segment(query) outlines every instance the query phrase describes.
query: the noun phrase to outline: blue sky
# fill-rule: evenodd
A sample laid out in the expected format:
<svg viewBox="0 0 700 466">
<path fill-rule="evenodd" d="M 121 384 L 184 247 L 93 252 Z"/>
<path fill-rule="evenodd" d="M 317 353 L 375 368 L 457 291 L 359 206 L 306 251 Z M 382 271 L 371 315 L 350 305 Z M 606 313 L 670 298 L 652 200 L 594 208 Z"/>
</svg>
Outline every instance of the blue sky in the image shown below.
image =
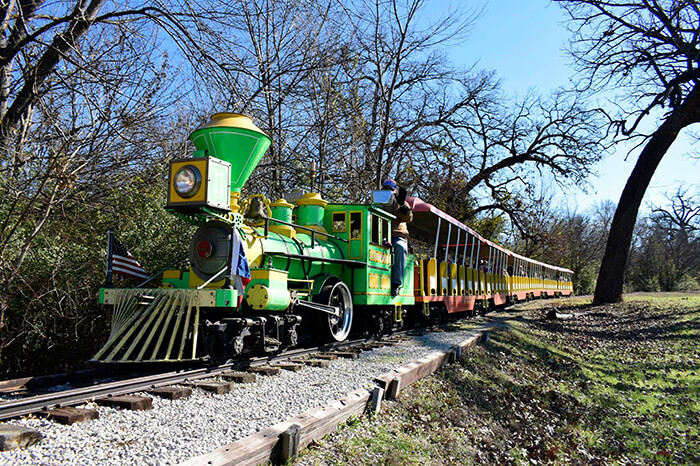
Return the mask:
<svg viewBox="0 0 700 466">
<path fill-rule="evenodd" d="M 574 73 L 565 51 L 569 35 L 563 24 L 566 17 L 560 7 L 545 0 L 471 0 L 469 6 L 478 9 L 484 7 L 483 13 L 474 24 L 468 37 L 463 43 L 454 46 L 451 55 L 455 63 L 468 66 L 478 60 L 479 67 L 496 71 L 507 91 L 522 96 L 531 88 L 544 95 L 551 90 L 568 84 Z M 581 212 L 599 201 L 610 199 L 616 204 L 636 160 L 636 153 L 626 157 L 628 151 L 621 149 L 601 162 L 596 168 L 599 175 L 590 179 L 591 186 L 587 195 L 578 190 L 562 193 L 561 200 Z M 644 203 L 664 204 L 665 200 L 663 193 L 672 192 L 682 183 L 700 188 L 700 162 L 684 155 L 692 150 L 692 140 L 685 134 L 681 134 L 661 163 L 646 194 Z M 444 12 L 450 4 L 454 6 L 462 4 L 458 1 L 434 0 Z"/>
</svg>

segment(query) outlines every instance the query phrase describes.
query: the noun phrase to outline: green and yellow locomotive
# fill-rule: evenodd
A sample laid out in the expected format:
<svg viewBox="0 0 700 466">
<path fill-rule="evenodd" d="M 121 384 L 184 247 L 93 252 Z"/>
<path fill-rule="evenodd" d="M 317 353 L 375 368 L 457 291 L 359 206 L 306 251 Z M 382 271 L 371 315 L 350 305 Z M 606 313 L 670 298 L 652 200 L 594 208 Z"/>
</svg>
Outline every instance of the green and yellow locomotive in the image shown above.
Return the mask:
<svg viewBox="0 0 700 466">
<path fill-rule="evenodd" d="M 172 161 L 170 167 L 167 211 L 199 227 L 190 241 L 188 270 L 165 270 L 158 288 L 100 289 L 100 302 L 113 306 L 112 330 L 109 340 L 93 359 L 102 362 L 141 362 L 207 360 L 219 361 L 247 352 L 272 352 L 297 344 L 300 331 L 331 341 L 344 341 L 354 327 L 377 333 L 401 327 L 405 317 L 405 308 L 414 305 L 414 257 L 409 255 L 401 293 L 392 297 L 390 279 L 392 258 L 389 240 L 391 215 L 376 204 L 366 205 L 329 204 L 317 193 L 307 193 L 292 202 L 282 199 L 270 203 L 258 194 L 241 201 L 241 189 L 270 145 L 270 139 L 245 116 L 229 113 L 217 113 L 205 125 L 191 134 L 190 138 L 196 148 L 191 158 Z"/>
<path fill-rule="evenodd" d="M 428 321 L 444 315 L 477 311 L 529 299 L 572 295 L 572 271 L 523 257 L 487 240 L 451 216 L 416 197 L 406 198 L 414 219 L 408 227 L 409 236 L 423 245 L 420 257 L 408 254 L 399 293 L 392 289 L 391 213 L 386 210 L 386 192 L 375 192 L 372 204 L 330 204 L 315 193 L 270 202 L 259 194 L 240 200 L 241 190 L 271 143 L 269 138 L 246 116 L 221 112 L 190 136 L 196 150 L 190 158 L 170 162 L 167 211 L 198 227 L 189 244 L 188 269 L 171 269 L 159 274 L 159 288 L 100 289 L 100 302 L 113 306 L 111 337 L 93 359 L 102 362 L 144 362 L 221 361 L 249 352 L 275 352 L 298 343 L 300 335 L 341 342 L 353 332 L 381 334 L 402 328 L 406 322 Z"/>
</svg>

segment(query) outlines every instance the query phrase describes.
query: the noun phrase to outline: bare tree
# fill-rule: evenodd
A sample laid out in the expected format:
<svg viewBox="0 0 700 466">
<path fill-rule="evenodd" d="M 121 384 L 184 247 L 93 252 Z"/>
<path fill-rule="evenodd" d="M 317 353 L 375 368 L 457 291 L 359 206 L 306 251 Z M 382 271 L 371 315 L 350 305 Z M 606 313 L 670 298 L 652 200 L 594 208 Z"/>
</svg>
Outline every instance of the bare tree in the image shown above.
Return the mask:
<svg viewBox="0 0 700 466">
<path fill-rule="evenodd" d="M 548 175 L 561 184 L 581 182 L 604 153 L 604 115 L 599 109 L 586 109 L 576 95 L 557 90 L 548 99 L 529 94 L 514 106 L 512 97 L 504 93 L 493 73 L 453 68 L 445 57 L 443 46 L 464 37 L 469 25 L 478 16 L 466 11 L 449 14 L 431 24 L 419 23 L 416 19 L 428 3 L 422 1 L 377 0 L 353 2 L 346 8 L 355 41 L 341 48 L 341 60 L 330 70 L 322 70 L 336 82 L 327 81 L 323 93 L 311 92 L 315 99 L 321 95 L 326 97 L 322 105 L 332 101 L 334 118 L 327 112 L 320 112 L 333 128 L 316 121 L 317 129 L 328 128 L 335 139 L 324 141 L 324 161 L 335 160 L 338 184 L 348 200 L 360 201 L 390 173 L 414 192 L 463 220 L 472 221 L 483 215 L 504 215 L 526 235 L 526 222 L 541 203 L 536 187 L 537 181 Z M 329 157 L 329 147 L 342 148 Z"/>
<path fill-rule="evenodd" d="M 537 213 L 532 211 L 541 207 L 546 200 L 539 195 L 537 180 L 547 179 L 562 185 L 583 183 L 593 167 L 606 153 L 603 141 L 607 135 L 599 130 L 604 122 L 604 113 L 599 109 L 587 109 L 581 103 L 578 96 L 559 90 L 546 99 L 530 93 L 522 101 L 514 103 L 495 88 L 491 95 L 477 101 L 473 108 L 475 123 L 467 129 L 469 141 L 463 144 L 462 166 L 467 167 L 465 189 L 467 193 L 484 192 L 491 201 L 477 207 L 474 213 L 489 212 L 504 212 L 522 236 L 535 236 L 537 229 L 528 228 L 528 219 L 538 217 Z"/>
<path fill-rule="evenodd" d="M 66 201 L 81 195 L 87 200 L 98 198 L 102 188 L 128 182 L 136 167 L 144 167 L 145 161 L 165 158 L 159 150 L 167 145 L 159 142 L 170 137 L 183 138 L 187 129 L 176 125 L 179 116 L 175 98 L 187 81 L 181 69 L 172 66 L 168 56 L 179 49 L 192 63 L 215 60 L 201 50 L 199 39 L 213 33 L 205 24 L 221 11 L 204 4 L 198 11 L 184 1 L 110 3 L 102 0 L 18 1 L 10 0 L 0 4 L 0 202 L 0 331 L 4 325 L 9 293 L 34 242 L 53 214 L 63 208 Z M 161 128 L 165 134 L 152 131 Z"/>
<path fill-rule="evenodd" d="M 362 183 L 365 190 L 378 186 L 384 177 L 395 171 L 400 178 L 406 162 L 420 151 L 430 150 L 428 136 L 457 121 L 456 115 L 473 97 L 473 92 L 479 85 L 465 82 L 463 73 L 449 67 L 440 47 L 462 37 L 475 16 L 465 11 L 451 11 L 429 24 L 419 25 L 418 17 L 427 4 L 425 0 L 360 0 L 348 6 L 348 20 L 354 25 L 357 45 L 345 67 L 351 84 L 348 89 L 348 129 L 359 143 L 362 158 L 355 169 L 367 175 Z"/>
<path fill-rule="evenodd" d="M 577 294 L 589 293 L 592 291 L 593 281 L 595 277 L 596 267 L 601 261 L 605 246 L 607 231 L 600 222 L 600 218 L 593 214 L 587 214 L 569 213 L 561 220 L 561 224 L 549 238 L 547 244 L 559 246 L 554 248 L 547 248 L 548 255 L 544 258 L 574 271 L 574 289 Z"/>
<path fill-rule="evenodd" d="M 311 158 L 306 145 L 310 114 L 308 102 L 313 81 L 334 66 L 339 58 L 340 44 L 349 41 L 347 30 L 339 20 L 339 3 L 334 0 L 320 0 L 300 2 L 289 0 L 243 0 L 235 2 L 221 2 L 211 7 L 220 14 L 206 16 L 197 41 L 200 47 L 215 58 L 195 65 L 201 75 L 197 92 L 214 105 L 250 115 L 272 139 L 272 145 L 245 189 L 276 196 L 296 187 L 299 172 L 307 174 Z"/>
<path fill-rule="evenodd" d="M 264 127 L 272 137 L 273 143 L 261 167 L 260 174 L 270 173 L 272 189 L 265 189 L 279 196 L 291 185 L 285 181 L 301 170 L 306 171 L 299 162 L 301 148 L 305 148 L 305 135 L 300 129 L 303 125 L 302 104 L 306 96 L 300 93 L 304 82 L 310 79 L 314 70 L 322 70 L 330 67 L 335 45 L 339 38 L 331 34 L 330 13 L 335 2 L 327 0 L 318 2 L 300 2 L 286 0 L 242 1 L 244 32 L 240 35 L 253 53 L 238 55 L 244 59 L 239 75 L 246 76 L 251 84 L 241 109 L 259 115 Z"/>
<path fill-rule="evenodd" d="M 306 96 L 304 111 L 305 118 L 303 135 L 304 143 L 309 151 L 306 168 L 298 172 L 301 186 L 307 187 L 311 186 L 326 198 L 341 200 L 361 197 L 353 189 L 353 185 L 347 186 L 341 181 L 347 178 L 349 163 L 344 157 L 354 152 L 353 147 L 357 147 L 357 142 L 350 139 L 346 123 L 349 96 L 343 92 L 347 89 L 342 67 L 348 48 L 342 47 L 337 59 L 332 60 L 336 65 L 312 71 L 311 78 L 305 85 L 303 91 Z M 313 165 L 313 173 L 308 172 L 309 163 Z"/>
<path fill-rule="evenodd" d="M 512 246 L 518 253 L 549 263 L 556 264 L 573 270 L 574 290 L 576 294 L 587 294 L 593 291 L 600 263 L 602 259 L 611 220 L 616 206 L 610 201 L 602 202 L 583 212 L 572 211 L 554 204 L 551 197 L 544 196 L 538 210 L 523 218 L 525 234 L 515 231 Z"/>
<path fill-rule="evenodd" d="M 162 74 L 164 63 L 143 52 L 143 44 L 151 39 L 144 30 L 136 31 L 125 25 L 119 29 L 96 27 L 92 30 L 83 32 L 83 38 L 92 39 L 89 45 L 73 43 L 65 53 L 70 59 L 53 65 L 53 72 L 40 67 L 56 51 L 50 47 L 40 54 L 41 43 L 28 42 L 23 51 L 5 65 L 5 87 L 1 104 L 5 110 L 0 121 L 0 200 L 3 206 L 0 210 L 0 284 L 3 298 L 0 302 L 0 329 L 3 325 L 9 292 L 34 241 L 54 211 L 68 200 L 83 193 L 90 197 L 99 196 L 98 187 L 107 185 L 106 180 L 114 187 L 124 178 L 115 175 L 153 155 L 147 140 L 155 135 L 148 131 L 159 106 L 167 104 L 166 87 Z M 26 24 L 16 36 L 9 36 L 8 43 L 22 42 L 25 34 L 37 36 Z M 35 14 L 43 16 L 39 9 Z"/>
<path fill-rule="evenodd" d="M 628 104 L 622 110 L 622 119 L 616 122 L 618 133 L 625 137 L 639 137 L 638 146 L 643 146 L 636 164 L 621 195 L 611 229 L 595 292 L 594 303 L 616 302 L 621 299 L 624 273 L 638 210 L 651 179 L 658 165 L 682 129 L 700 121 L 700 55 L 697 48 L 700 43 L 700 8 L 695 0 L 639 0 L 635 1 L 559 0 L 570 16 L 573 35 L 571 51 L 583 73 L 586 85 L 598 88 L 620 88 L 624 94 L 617 102 Z M 656 128 L 646 135 L 641 131 L 644 123 Z"/>
<path fill-rule="evenodd" d="M 688 193 L 690 189 L 681 185 L 673 196 L 667 196 L 669 204 L 667 207 L 655 207 L 650 216 L 651 223 L 655 230 L 661 234 L 661 242 L 664 253 L 664 262 L 670 265 L 668 272 L 664 274 L 663 288 L 668 291 L 673 290 L 685 275 L 697 275 L 700 269 L 700 199 Z"/>
<path fill-rule="evenodd" d="M 655 291 L 697 290 L 700 277 L 700 208 L 696 192 L 693 196 L 688 187 L 682 186 L 672 195 L 667 195 L 667 205 L 652 207 L 652 211 L 648 216 L 641 219 L 635 227 L 635 237 L 630 252 L 630 263 L 626 276 L 626 285 L 633 290 Z"/>
</svg>

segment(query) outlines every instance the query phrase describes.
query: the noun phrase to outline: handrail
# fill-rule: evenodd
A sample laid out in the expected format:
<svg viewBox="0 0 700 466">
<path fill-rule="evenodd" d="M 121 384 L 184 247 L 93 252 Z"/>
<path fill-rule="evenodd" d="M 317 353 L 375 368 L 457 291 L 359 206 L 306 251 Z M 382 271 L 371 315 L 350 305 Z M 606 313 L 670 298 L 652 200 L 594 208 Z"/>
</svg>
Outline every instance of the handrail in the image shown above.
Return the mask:
<svg viewBox="0 0 700 466">
<path fill-rule="evenodd" d="M 301 254 L 293 254 L 280 251 L 267 251 L 263 254 L 270 256 L 289 257 L 287 258 L 294 259 L 332 263 L 334 263 L 347 266 L 353 268 L 362 268 L 368 265 L 364 262 L 355 260 L 347 259 L 328 258 L 324 257 L 309 256 Z"/>
<path fill-rule="evenodd" d="M 273 221 L 284 225 L 293 227 L 297 228 L 311 232 L 312 236 L 316 234 L 333 238 L 333 239 L 347 243 L 348 240 L 332 234 L 328 233 L 320 232 L 310 227 L 299 225 L 270 217 L 264 215 L 260 215 L 266 222 L 266 226 L 265 230 L 268 231 L 268 222 Z"/>
</svg>

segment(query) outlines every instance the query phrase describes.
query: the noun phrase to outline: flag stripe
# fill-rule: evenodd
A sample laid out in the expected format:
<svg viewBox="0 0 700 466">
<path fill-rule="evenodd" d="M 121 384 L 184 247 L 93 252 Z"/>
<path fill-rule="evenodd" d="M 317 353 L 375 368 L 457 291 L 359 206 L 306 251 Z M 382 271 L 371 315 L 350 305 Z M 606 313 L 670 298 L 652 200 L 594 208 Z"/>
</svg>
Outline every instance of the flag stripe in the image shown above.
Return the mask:
<svg viewBox="0 0 700 466">
<path fill-rule="evenodd" d="M 148 278 L 149 276 L 145 274 L 133 272 L 127 270 L 123 270 L 118 268 L 113 268 L 113 272 L 123 276 L 137 278 L 144 279 L 144 280 Z"/>
<path fill-rule="evenodd" d="M 128 270 L 137 273 L 145 273 L 145 271 L 141 268 L 132 265 L 115 262 L 113 265 L 113 268 L 120 268 L 118 269 Z"/>
<path fill-rule="evenodd" d="M 113 257 L 113 264 L 115 264 L 122 265 L 126 267 L 131 267 L 138 270 L 143 270 L 143 269 L 137 261 L 131 260 L 124 260 L 122 257 L 117 256 Z"/>
<path fill-rule="evenodd" d="M 137 272 L 126 269 L 123 269 L 119 267 L 115 267 L 113 270 L 114 273 L 125 276 L 129 276 L 137 278 L 141 278 L 145 279 L 148 278 L 148 275 L 141 272 Z"/>
<path fill-rule="evenodd" d="M 113 237 L 112 248 L 112 269 L 114 273 L 127 277 L 137 278 L 138 279 L 145 280 L 150 277 L 147 272 L 121 242 L 120 243 L 116 237 Z"/>
<path fill-rule="evenodd" d="M 142 268 L 135 267 L 122 264 L 114 263 L 113 266 L 113 270 L 118 272 L 122 271 L 129 272 L 134 274 L 145 275 L 147 278 L 148 276 Z"/>
</svg>

